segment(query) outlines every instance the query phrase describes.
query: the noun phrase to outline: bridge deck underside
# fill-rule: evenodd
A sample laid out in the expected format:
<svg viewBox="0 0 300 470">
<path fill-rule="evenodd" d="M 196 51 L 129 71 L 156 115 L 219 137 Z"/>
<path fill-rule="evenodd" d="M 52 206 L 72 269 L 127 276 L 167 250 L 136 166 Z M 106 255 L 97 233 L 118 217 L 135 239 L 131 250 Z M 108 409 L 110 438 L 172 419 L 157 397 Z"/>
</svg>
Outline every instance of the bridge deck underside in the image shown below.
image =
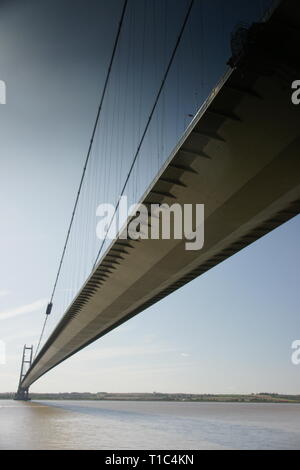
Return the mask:
<svg viewBox="0 0 300 470">
<path fill-rule="evenodd" d="M 219 263 L 299 213 L 300 203 L 300 107 L 292 105 L 290 82 L 295 69 L 291 66 L 283 72 L 280 57 L 263 68 L 261 62 L 251 59 L 227 74 L 199 112 L 158 176 L 140 201 L 146 204 L 152 203 L 205 204 L 205 240 L 203 248 L 197 251 L 186 251 L 185 240 L 124 240 L 120 238 L 113 242 L 39 353 L 22 383 L 25 389 L 46 372 L 79 350 Z M 268 21 L 267 25 L 272 35 L 272 28 L 288 28 L 291 40 L 299 41 L 300 20 L 296 2 L 283 2 Z"/>
</svg>

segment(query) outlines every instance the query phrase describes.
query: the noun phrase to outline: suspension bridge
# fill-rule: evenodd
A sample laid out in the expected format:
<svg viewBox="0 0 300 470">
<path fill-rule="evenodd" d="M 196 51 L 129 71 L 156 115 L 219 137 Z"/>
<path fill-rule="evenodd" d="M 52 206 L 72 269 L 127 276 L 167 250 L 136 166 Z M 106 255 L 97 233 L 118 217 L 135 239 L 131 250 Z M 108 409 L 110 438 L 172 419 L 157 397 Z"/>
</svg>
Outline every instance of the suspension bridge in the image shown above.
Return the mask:
<svg viewBox="0 0 300 470">
<path fill-rule="evenodd" d="M 39 344 L 33 359 L 32 348 L 24 348 L 21 374 L 16 399 L 28 399 L 28 388 L 49 370 L 139 313 L 298 214 L 300 207 L 300 106 L 293 105 L 291 98 L 291 83 L 300 77 L 300 54 L 296 47 L 300 33 L 300 10 L 297 0 L 284 0 L 275 2 L 260 21 L 236 29 L 231 38 L 231 54 L 225 74 L 201 104 L 168 157 L 163 163 L 138 201 L 146 206 L 168 204 L 204 204 L 204 246 L 199 250 L 185 250 L 185 239 L 134 239 L 123 236 L 132 217 L 129 217 L 113 242 L 105 240 L 97 246 L 90 271 L 64 310 L 63 314 L 43 344 L 42 339 L 54 302 L 55 293 L 66 259 L 82 194 L 82 190 L 89 166 L 104 101 L 109 88 L 110 80 L 128 11 L 128 1 L 124 3 L 97 115 L 79 187 L 51 298 L 48 305 Z M 188 4 L 158 87 L 143 130 L 139 134 L 137 144 L 129 169 L 116 197 L 116 212 L 134 170 L 138 179 L 137 163 L 163 93 L 178 50 L 194 13 L 195 1 Z M 145 231 L 151 220 L 144 220 Z"/>
</svg>

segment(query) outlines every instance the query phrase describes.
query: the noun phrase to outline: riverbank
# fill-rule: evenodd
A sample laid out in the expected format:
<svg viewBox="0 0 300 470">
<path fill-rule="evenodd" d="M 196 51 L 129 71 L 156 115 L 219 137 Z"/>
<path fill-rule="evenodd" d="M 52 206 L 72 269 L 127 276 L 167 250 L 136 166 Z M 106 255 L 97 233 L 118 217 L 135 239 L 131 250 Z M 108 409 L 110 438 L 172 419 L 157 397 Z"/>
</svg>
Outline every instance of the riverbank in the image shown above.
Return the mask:
<svg viewBox="0 0 300 470">
<path fill-rule="evenodd" d="M 249 402 L 262 403 L 300 403 L 300 395 L 288 395 L 272 393 L 247 394 L 243 395 L 233 394 L 195 394 L 173 393 L 161 393 L 157 392 L 149 393 L 116 393 L 102 392 L 94 393 L 65 392 L 61 393 L 30 393 L 31 400 L 95 400 L 104 401 L 108 400 L 119 401 L 160 401 L 212 402 L 240 402 L 245 403 Z M 7 393 L 0 393 L 0 399 L 11 399 L 15 396 L 12 391 Z"/>
</svg>

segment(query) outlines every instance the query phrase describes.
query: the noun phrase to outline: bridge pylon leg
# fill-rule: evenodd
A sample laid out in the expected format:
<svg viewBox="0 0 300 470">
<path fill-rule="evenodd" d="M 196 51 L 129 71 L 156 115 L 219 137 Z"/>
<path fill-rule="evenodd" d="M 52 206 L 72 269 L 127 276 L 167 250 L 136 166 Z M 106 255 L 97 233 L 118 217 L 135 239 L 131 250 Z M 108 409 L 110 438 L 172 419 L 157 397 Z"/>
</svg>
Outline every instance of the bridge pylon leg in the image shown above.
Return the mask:
<svg viewBox="0 0 300 470">
<path fill-rule="evenodd" d="M 29 393 L 29 389 L 18 389 L 18 390 L 14 397 L 14 400 L 28 401 L 30 400 Z"/>
<path fill-rule="evenodd" d="M 19 383 L 17 392 L 14 397 L 14 400 L 30 401 L 29 392 L 29 388 L 23 388 L 22 386 L 22 382 L 30 366 L 31 366 L 33 353 L 33 346 L 27 347 L 29 346 L 24 345 L 22 357 L 22 359 L 20 375 Z"/>
</svg>

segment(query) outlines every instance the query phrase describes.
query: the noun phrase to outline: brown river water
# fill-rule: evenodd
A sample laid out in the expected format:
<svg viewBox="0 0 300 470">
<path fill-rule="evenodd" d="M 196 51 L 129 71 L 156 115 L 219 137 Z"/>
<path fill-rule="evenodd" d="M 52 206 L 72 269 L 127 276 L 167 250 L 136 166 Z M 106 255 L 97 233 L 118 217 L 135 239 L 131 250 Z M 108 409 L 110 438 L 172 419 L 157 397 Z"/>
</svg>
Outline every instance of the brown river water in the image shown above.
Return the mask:
<svg viewBox="0 0 300 470">
<path fill-rule="evenodd" d="M 300 404 L 226 403 L 153 402 L 105 401 L 51 401 L 19 402 L 7 400 L 0 400 L 0 449 L 104 449 L 108 450 L 137 449 L 263 449 L 300 449 Z"/>
</svg>

